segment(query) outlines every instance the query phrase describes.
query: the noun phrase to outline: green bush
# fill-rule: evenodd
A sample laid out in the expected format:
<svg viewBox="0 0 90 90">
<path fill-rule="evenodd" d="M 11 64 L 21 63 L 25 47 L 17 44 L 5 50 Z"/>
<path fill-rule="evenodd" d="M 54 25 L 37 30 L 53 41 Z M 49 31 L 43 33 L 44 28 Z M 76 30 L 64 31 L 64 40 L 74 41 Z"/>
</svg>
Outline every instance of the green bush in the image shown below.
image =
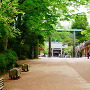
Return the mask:
<svg viewBox="0 0 90 90">
<path fill-rule="evenodd" d="M 1 54 L 0 57 L 0 76 L 3 72 L 4 73 L 5 70 L 7 66 L 5 59 L 6 61 L 6 56 L 3 54 Z"/>
<path fill-rule="evenodd" d="M 1 72 L 0 73 L 2 73 L 8 70 L 16 65 L 16 61 L 18 60 L 17 55 L 14 51 L 10 50 L 8 50 L 2 54 L 0 54 L 0 68 Z"/>
<path fill-rule="evenodd" d="M 6 58 L 6 62 L 8 63 L 7 67 L 8 65 L 7 69 L 8 67 L 9 69 L 15 66 L 17 60 L 18 60 L 17 56 L 15 52 L 11 50 L 7 50 L 5 54 Z"/>
<path fill-rule="evenodd" d="M 5 63 L 6 57 L 4 54 L 1 54 L 0 57 L 0 69 L 2 67 L 6 67 L 6 61 Z"/>
<path fill-rule="evenodd" d="M 14 63 L 18 60 L 17 56 L 15 52 L 11 50 L 7 50 L 5 54 L 6 58 L 7 59 L 9 63 Z"/>
</svg>

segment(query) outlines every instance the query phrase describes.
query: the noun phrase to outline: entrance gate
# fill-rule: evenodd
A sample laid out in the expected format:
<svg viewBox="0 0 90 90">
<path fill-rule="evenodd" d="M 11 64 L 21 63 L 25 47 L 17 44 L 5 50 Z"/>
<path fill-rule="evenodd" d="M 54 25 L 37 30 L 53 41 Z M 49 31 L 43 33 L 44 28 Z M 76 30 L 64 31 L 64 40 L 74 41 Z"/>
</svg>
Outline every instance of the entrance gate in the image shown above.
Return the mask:
<svg viewBox="0 0 90 90">
<path fill-rule="evenodd" d="M 68 31 L 73 32 L 73 35 L 67 35 L 73 38 L 73 57 L 75 57 L 75 49 L 76 37 L 76 32 L 78 32 L 79 30 L 79 32 L 83 30 L 81 29 L 66 29 L 68 30 L 62 29 L 56 29 L 57 32 L 67 31 L 68 33 Z M 51 53 L 51 37 L 49 37 L 49 49 L 48 56 L 51 57 L 52 56 Z"/>
</svg>

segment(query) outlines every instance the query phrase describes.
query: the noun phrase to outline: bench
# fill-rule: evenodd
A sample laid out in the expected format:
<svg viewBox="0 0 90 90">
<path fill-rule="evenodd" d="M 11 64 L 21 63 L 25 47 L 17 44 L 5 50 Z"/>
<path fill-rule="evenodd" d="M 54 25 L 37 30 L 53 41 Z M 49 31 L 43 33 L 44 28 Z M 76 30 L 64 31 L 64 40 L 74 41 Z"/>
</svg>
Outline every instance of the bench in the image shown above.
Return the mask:
<svg viewBox="0 0 90 90">
<path fill-rule="evenodd" d="M 9 73 L 9 78 L 14 79 L 12 78 L 16 78 L 16 79 L 20 77 L 21 73 L 21 69 L 17 68 L 14 68 L 10 70 Z"/>
<path fill-rule="evenodd" d="M 4 86 L 4 79 L 2 78 L 0 78 L 0 90 L 2 90 Z"/>
</svg>

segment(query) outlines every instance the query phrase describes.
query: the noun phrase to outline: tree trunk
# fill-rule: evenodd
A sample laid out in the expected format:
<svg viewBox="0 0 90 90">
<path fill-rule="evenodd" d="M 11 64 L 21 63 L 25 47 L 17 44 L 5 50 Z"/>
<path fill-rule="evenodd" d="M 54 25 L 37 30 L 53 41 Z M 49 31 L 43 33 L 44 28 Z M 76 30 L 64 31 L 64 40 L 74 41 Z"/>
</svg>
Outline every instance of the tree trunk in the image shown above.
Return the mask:
<svg viewBox="0 0 90 90">
<path fill-rule="evenodd" d="M 49 37 L 49 49 L 48 56 L 51 57 L 51 37 Z"/>
<path fill-rule="evenodd" d="M 34 49 L 33 46 L 30 46 L 29 48 L 29 52 L 27 53 L 28 57 L 28 58 L 33 59 L 33 53 Z"/>
<path fill-rule="evenodd" d="M 38 58 L 39 50 L 38 51 L 39 43 L 39 39 L 37 39 L 37 43 L 35 47 L 34 48 L 34 58 Z"/>
<path fill-rule="evenodd" d="M 4 43 L 3 41 L 4 51 L 8 50 L 7 49 L 8 43 L 8 37 L 3 37 L 3 39 Z"/>
</svg>

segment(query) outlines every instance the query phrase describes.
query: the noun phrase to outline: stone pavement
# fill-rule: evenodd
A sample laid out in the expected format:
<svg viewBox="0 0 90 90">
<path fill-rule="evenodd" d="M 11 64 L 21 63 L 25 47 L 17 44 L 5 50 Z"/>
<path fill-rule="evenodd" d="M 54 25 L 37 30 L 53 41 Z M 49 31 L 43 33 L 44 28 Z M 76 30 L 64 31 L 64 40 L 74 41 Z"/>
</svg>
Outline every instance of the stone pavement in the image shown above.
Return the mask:
<svg viewBox="0 0 90 90">
<path fill-rule="evenodd" d="M 4 74 L 5 84 L 5 86 L 3 90 L 90 90 L 90 59 L 74 58 L 40 58 L 42 59 L 26 60 L 19 61 L 17 62 L 21 64 L 25 63 L 29 63 L 30 65 L 29 72 L 22 72 L 21 74 L 21 78 L 17 80 L 9 80 L 8 76 L 8 72 L 5 76 Z"/>
</svg>

